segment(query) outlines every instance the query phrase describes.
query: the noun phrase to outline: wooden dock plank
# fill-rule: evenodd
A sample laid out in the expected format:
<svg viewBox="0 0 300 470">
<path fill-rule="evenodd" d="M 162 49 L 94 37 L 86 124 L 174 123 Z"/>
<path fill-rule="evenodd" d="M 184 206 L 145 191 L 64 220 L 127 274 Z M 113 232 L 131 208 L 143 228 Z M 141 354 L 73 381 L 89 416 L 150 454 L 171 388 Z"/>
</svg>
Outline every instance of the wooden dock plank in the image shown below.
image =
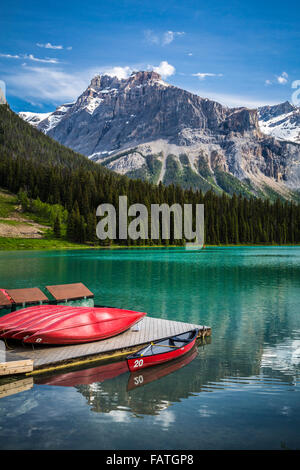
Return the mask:
<svg viewBox="0 0 300 470">
<path fill-rule="evenodd" d="M 5 357 L 0 364 L 0 376 L 12 375 L 21 373 L 30 372 L 33 370 L 33 359 L 27 357 L 23 357 L 16 354 L 11 354 L 10 352 L 6 352 Z"/>
<path fill-rule="evenodd" d="M 19 346 L 15 347 L 14 351 L 10 352 L 11 357 L 20 354 L 33 362 L 33 370 L 36 371 L 43 368 L 55 368 L 55 365 L 70 362 L 82 362 L 88 358 L 96 356 L 101 360 L 101 355 L 106 357 L 111 354 L 120 355 L 128 350 L 132 350 L 132 348 L 139 349 L 140 346 L 156 340 L 182 333 L 190 330 L 194 328 L 204 329 L 205 335 L 210 335 L 211 331 L 209 327 L 205 327 L 188 323 L 168 320 L 155 318 L 147 316 L 142 320 L 139 331 L 128 330 L 120 335 L 105 340 L 89 343 L 65 346 L 34 346 L 34 350 L 28 346 Z"/>
<path fill-rule="evenodd" d="M 85 298 L 93 298 L 94 294 L 82 283 L 72 283 L 74 284 L 54 285 L 50 286 L 46 286 L 46 288 L 54 298 L 57 301 L 73 300 L 78 299 Z"/>
<path fill-rule="evenodd" d="M 23 289 L 6 289 L 6 291 L 13 300 L 16 305 L 21 305 L 31 303 L 48 302 L 49 300 L 42 291 L 38 288 L 25 288 Z"/>
</svg>

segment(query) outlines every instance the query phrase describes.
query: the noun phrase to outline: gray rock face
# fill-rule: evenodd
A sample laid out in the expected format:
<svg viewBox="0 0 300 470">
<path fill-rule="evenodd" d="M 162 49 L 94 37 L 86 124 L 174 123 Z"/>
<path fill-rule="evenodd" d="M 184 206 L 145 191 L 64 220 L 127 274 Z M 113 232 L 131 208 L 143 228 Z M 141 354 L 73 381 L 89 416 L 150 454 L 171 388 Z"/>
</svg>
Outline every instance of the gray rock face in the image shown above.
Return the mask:
<svg viewBox="0 0 300 470">
<path fill-rule="evenodd" d="M 272 118 L 295 111 L 297 108 L 290 103 L 291 102 L 286 101 L 286 102 L 277 105 L 269 106 L 264 106 L 259 108 L 259 114 L 260 120 L 264 121 L 268 121 Z"/>
<path fill-rule="evenodd" d="M 90 85 L 60 122 L 48 131 L 49 135 L 64 144 L 85 155 L 103 154 L 157 139 L 166 139 L 175 144 L 181 145 L 184 141 L 181 131 L 187 128 L 196 130 L 206 136 L 225 135 L 231 133 L 243 133 L 251 131 L 258 131 L 257 113 L 244 108 L 230 110 L 213 101 L 199 97 L 179 88 L 169 85 L 162 80 L 159 74 L 152 72 L 138 72 L 133 74 L 127 79 L 120 80 L 115 77 L 105 76 L 97 76 L 92 80 Z M 190 141 L 184 143 L 189 146 Z"/>
<path fill-rule="evenodd" d="M 4 93 L 2 89 L 0 87 L 0 104 L 6 104 L 6 101 Z"/>
<path fill-rule="evenodd" d="M 278 194 L 286 198 L 296 198 L 295 191 L 300 190 L 300 146 L 295 143 L 279 141 L 269 136 L 270 120 L 293 114 L 298 118 L 298 110 L 287 102 L 275 107 L 264 107 L 259 110 L 244 108 L 227 108 L 216 102 L 198 96 L 168 84 L 155 72 L 143 71 L 134 73 L 128 79 L 120 79 L 106 75 L 94 77 L 89 86 L 75 103 L 60 107 L 46 119 L 38 123 L 37 127 L 61 143 L 120 173 L 149 180 L 155 183 L 162 181 L 166 184 L 173 182 L 184 186 L 232 193 L 233 191 L 270 197 Z"/>
<path fill-rule="evenodd" d="M 199 129 L 209 133 L 216 132 L 226 115 L 225 109 L 220 105 L 169 85 L 162 81 L 161 76 L 154 72 L 139 72 L 123 80 L 108 76 L 98 76 L 93 79 L 89 87 L 78 99 L 68 114 L 60 123 L 49 131 L 49 135 L 59 141 L 86 155 L 118 150 L 125 147 L 132 146 L 155 139 L 166 138 L 175 143 L 181 130 L 185 128 Z"/>
</svg>

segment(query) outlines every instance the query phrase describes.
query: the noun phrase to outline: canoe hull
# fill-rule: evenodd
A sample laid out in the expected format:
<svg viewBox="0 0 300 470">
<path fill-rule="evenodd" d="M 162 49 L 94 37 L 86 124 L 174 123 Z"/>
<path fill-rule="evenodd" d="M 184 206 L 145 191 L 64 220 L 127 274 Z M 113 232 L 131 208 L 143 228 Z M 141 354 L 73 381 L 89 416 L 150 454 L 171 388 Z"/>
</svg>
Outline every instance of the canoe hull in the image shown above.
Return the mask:
<svg viewBox="0 0 300 470">
<path fill-rule="evenodd" d="M 137 370 L 137 371 L 131 373 L 128 381 L 127 390 L 129 391 L 147 384 L 162 378 L 168 375 L 173 373 L 187 365 L 195 359 L 198 353 L 197 347 L 193 347 L 190 352 L 179 358 L 160 365 L 155 366 L 142 371 Z"/>
<path fill-rule="evenodd" d="M 23 309 L 5 316 L 0 323 L 0 337 L 17 339 L 26 343 L 43 344 L 56 344 L 60 345 L 86 343 L 101 340 L 117 335 L 127 330 L 144 317 L 147 313 L 109 307 L 76 307 L 65 305 L 42 305 Z"/>
<path fill-rule="evenodd" d="M 30 324 L 34 324 L 46 317 L 54 318 L 55 315 L 67 315 L 70 311 L 70 306 L 58 305 L 39 305 L 37 306 L 27 307 L 8 314 L 0 319 L 0 336 L 5 337 L 10 337 L 10 332 L 14 330 L 15 332 L 23 329 Z"/>
<path fill-rule="evenodd" d="M 196 330 L 193 338 L 190 342 L 186 344 L 181 347 L 175 348 L 167 352 L 162 352 L 161 354 L 147 355 L 139 355 L 139 352 L 127 357 L 128 366 L 130 371 L 132 372 L 149 367 L 161 364 L 178 358 L 188 353 L 194 346 L 197 338 L 198 330 Z M 160 342 L 154 342 L 154 346 L 159 343 Z M 140 352 L 146 349 L 144 348 Z"/>
<path fill-rule="evenodd" d="M 44 328 L 40 328 L 38 322 L 36 331 L 34 321 L 28 329 L 28 335 L 24 337 L 25 330 L 22 331 L 22 339 L 24 343 L 65 345 L 72 344 L 86 343 L 106 339 L 119 334 L 127 330 L 144 317 L 146 313 L 113 308 L 72 307 L 74 314 L 65 312 L 65 316 L 57 317 L 52 321 L 49 319 L 42 323 Z"/>
<path fill-rule="evenodd" d="M 27 312 L 26 309 L 22 309 L 23 315 L 18 318 L 13 322 L 12 320 L 4 327 L 0 336 L 4 338 L 9 338 L 13 337 L 16 339 L 21 339 L 32 330 L 30 330 L 31 324 L 33 327 L 32 335 L 37 330 L 39 326 L 40 330 L 47 321 L 53 321 L 57 318 L 68 315 L 66 307 L 62 306 L 50 306 L 50 309 L 45 306 L 39 307 L 34 307 L 31 311 Z M 24 335 L 16 338 L 15 334 L 16 335 L 25 331 Z"/>
</svg>

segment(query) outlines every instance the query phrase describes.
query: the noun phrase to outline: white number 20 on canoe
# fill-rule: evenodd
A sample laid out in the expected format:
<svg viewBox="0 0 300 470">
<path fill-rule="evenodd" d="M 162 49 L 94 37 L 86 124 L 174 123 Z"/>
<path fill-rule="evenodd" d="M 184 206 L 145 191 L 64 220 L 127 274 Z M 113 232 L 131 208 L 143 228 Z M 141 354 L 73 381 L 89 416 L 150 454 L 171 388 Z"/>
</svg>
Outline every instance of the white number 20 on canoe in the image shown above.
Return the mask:
<svg viewBox="0 0 300 470">
<path fill-rule="evenodd" d="M 136 360 L 134 363 L 134 368 L 137 368 L 142 366 L 143 364 L 143 359 L 139 359 L 141 360 Z"/>
</svg>

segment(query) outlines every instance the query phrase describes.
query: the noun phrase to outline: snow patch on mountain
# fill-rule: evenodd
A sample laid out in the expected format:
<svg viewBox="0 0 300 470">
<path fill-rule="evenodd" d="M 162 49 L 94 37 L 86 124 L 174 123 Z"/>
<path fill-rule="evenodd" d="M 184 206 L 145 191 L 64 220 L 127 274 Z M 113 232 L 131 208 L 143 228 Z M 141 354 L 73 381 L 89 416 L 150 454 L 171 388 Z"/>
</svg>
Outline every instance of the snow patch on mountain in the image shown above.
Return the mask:
<svg viewBox="0 0 300 470">
<path fill-rule="evenodd" d="M 128 78 L 105 75 L 96 75 L 87 88 L 74 103 L 63 105 L 37 124 L 38 128 L 59 142 L 116 172 L 146 179 L 155 183 L 176 184 L 197 189 L 223 191 L 270 197 L 278 194 L 288 198 L 299 197 L 291 191 L 300 191 L 300 109 L 287 102 L 274 106 L 265 106 L 258 109 L 238 108 L 227 108 L 216 102 L 196 95 L 164 82 L 158 73 L 147 71 L 133 72 Z"/>
<path fill-rule="evenodd" d="M 298 143 L 300 143 L 300 108 L 292 105 L 288 101 L 279 105 L 262 107 L 258 109 L 259 119 L 259 124 L 261 131 L 265 134 L 273 137 L 282 141 L 288 141 Z"/>
<path fill-rule="evenodd" d="M 98 97 L 90 98 L 85 108 L 89 114 L 93 114 L 94 112 L 98 107 L 104 100 L 103 99 Z"/>
<path fill-rule="evenodd" d="M 32 125 L 33 127 L 37 127 L 38 124 L 42 121 L 47 118 L 52 114 L 51 112 L 47 113 L 43 113 L 25 112 L 20 112 L 18 113 L 21 118 Z"/>
<path fill-rule="evenodd" d="M 58 106 L 55 111 L 48 113 L 18 112 L 19 116 L 26 121 L 35 127 L 37 127 L 41 130 L 46 134 L 52 129 L 55 128 L 64 116 L 74 105 L 74 103 L 65 103 L 65 104 Z"/>
</svg>

